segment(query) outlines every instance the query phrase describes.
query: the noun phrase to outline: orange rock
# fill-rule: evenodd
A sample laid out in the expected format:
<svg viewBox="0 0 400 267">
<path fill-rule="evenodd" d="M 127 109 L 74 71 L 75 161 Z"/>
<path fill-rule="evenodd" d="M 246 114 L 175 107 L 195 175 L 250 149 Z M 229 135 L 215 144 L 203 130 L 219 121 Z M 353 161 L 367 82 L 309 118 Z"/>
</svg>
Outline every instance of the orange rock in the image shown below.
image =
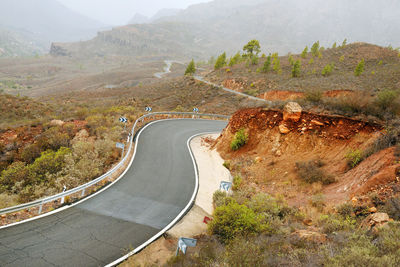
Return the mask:
<svg viewBox="0 0 400 267">
<path fill-rule="evenodd" d="M 290 120 L 296 122 L 297 122 L 300 120 L 302 112 L 302 108 L 301 107 L 298 103 L 294 102 L 288 102 L 284 108 L 283 115 L 283 120 L 286 121 Z"/>
<path fill-rule="evenodd" d="M 283 124 L 281 124 L 280 126 L 279 124 L 279 129 L 281 134 L 286 134 L 290 132 L 290 129 L 288 128 Z"/>
<path fill-rule="evenodd" d="M 377 208 L 375 207 L 371 207 L 371 209 L 370 207 L 368 211 L 371 213 L 376 213 L 377 212 Z"/>
<path fill-rule="evenodd" d="M 320 122 L 316 120 L 313 120 L 310 122 L 318 126 L 324 126 L 324 123 Z"/>
</svg>

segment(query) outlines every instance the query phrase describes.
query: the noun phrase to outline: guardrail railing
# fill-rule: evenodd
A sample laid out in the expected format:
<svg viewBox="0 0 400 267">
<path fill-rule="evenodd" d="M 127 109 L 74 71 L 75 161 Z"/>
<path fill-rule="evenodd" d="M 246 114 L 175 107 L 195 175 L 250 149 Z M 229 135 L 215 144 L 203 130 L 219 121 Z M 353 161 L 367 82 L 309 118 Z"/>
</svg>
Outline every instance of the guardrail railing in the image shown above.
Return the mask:
<svg viewBox="0 0 400 267">
<path fill-rule="evenodd" d="M 5 208 L 0 210 L 0 215 L 17 212 L 22 210 L 29 209 L 35 207 L 39 207 L 38 212 L 39 216 L 42 212 L 43 205 L 52 202 L 60 200 L 61 204 L 62 204 L 65 197 L 70 196 L 74 194 L 80 193 L 81 198 L 85 197 L 85 194 L 88 189 L 93 186 L 108 179 L 112 179 L 112 175 L 119 171 L 129 158 L 133 147 L 134 140 L 135 134 L 137 130 L 138 124 L 144 122 L 146 118 L 150 118 L 150 120 L 157 120 L 157 116 L 164 116 L 162 119 L 174 116 L 183 116 L 184 119 L 186 115 L 187 116 L 191 116 L 192 119 L 201 118 L 199 117 L 212 118 L 229 119 L 230 117 L 225 115 L 211 114 L 206 114 L 187 112 L 154 112 L 142 116 L 136 120 L 132 128 L 131 133 L 131 137 L 129 141 L 129 149 L 125 155 L 117 165 L 101 176 L 87 183 L 77 187 L 61 193 L 41 199 L 27 203 L 16 206 Z"/>
</svg>

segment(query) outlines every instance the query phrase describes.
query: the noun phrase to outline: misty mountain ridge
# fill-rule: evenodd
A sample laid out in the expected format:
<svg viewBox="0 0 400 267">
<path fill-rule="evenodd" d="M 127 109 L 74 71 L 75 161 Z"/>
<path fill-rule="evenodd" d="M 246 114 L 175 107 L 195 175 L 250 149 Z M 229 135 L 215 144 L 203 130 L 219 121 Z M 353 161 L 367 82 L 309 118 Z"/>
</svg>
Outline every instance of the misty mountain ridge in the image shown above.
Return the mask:
<svg viewBox="0 0 400 267">
<path fill-rule="evenodd" d="M 127 23 L 129 24 L 140 24 L 151 23 L 163 18 L 168 17 L 174 16 L 178 14 L 183 10 L 179 9 L 172 9 L 174 8 L 168 9 L 162 9 L 157 12 L 154 16 L 150 17 L 145 16 L 139 13 L 136 13 L 132 19 Z"/>
<path fill-rule="evenodd" d="M 151 23 L 118 27 L 110 31 L 101 32 L 97 37 L 90 41 L 80 43 L 79 47 L 73 44 L 56 44 L 55 47 L 64 49 L 68 55 L 85 57 L 95 54 L 128 55 L 134 57 L 158 58 L 175 57 L 182 59 L 205 59 L 212 55 L 226 51 L 229 55 L 238 52 L 248 40 L 259 39 L 264 52 L 275 52 L 284 53 L 301 51 L 306 45 L 318 40 L 325 46 L 330 46 L 335 42 L 340 42 L 346 38 L 352 42 L 367 42 L 385 46 L 390 44 L 394 47 L 400 46 L 400 18 L 396 15 L 400 7 L 400 2 L 393 0 L 374 1 L 370 0 L 357 0 L 353 1 L 341 0 L 305 0 L 300 2 L 295 0 L 252 0 L 244 2 L 239 0 L 218 0 L 211 2 L 194 5 L 171 16 L 162 17 Z M 56 49 L 51 52 L 55 54 L 61 49 Z"/>
<path fill-rule="evenodd" d="M 105 25 L 101 23 L 74 12 L 55 0 L 2 0 L 0 3 L 0 25 L 2 29 L 7 30 L 8 34 L 21 36 L 30 43 L 35 43 L 39 50 L 44 49 L 48 51 L 51 43 L 56 41 L 61 42 L 72 42 L 82 40 L 87 40 L 96 36 L 97 31 L 101 29 L 106 29 Z M 5 46 L 6 44 L 4 37 L 0 45 Z M 25 56 L 25 53 L 20 54 Z"/>
</svg>

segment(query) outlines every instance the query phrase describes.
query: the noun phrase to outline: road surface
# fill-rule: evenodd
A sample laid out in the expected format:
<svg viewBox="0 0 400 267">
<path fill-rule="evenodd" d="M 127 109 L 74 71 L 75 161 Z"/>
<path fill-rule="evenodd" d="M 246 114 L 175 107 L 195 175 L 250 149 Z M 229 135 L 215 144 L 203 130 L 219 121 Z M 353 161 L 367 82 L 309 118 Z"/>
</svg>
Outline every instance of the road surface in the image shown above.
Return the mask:
<svg viewBox="0 0 400 267">
<path fill-rule="evenodd" d="M 121 180 L 105 191 L 75 206 L 58 213 L 36 220 L 0 230 L 0 266 L 103 266 L 114 261 L 145 242 L 174 220 L 177 215 L 181 212 L 191 199 L 195 186 L 195 176 L 193 163 L 187 147 L 187 139 L 196 134 L 206 132 L 221 132 L 228 122 L 220 121 L 197 120 L 184 119 L 180 120 L 166 120 L 157 122 L 144 129 L 139 138 L 136 156 L 130 169 Z"/>
</svg>

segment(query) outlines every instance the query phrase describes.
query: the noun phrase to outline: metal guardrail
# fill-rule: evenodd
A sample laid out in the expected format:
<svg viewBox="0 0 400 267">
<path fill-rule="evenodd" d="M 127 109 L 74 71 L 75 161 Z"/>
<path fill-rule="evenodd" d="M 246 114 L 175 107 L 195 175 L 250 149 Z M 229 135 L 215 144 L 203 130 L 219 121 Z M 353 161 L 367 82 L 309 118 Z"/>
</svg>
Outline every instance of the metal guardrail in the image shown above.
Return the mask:
<svg viewBox="0 0 400 267">
<path fill-rule="evenodd" d="M 47 203 L 61 199 L 76 193 L 81 192 L 81 197 L 85 197 L 85 190 L 94 185 L 111 177 L 116 171 L 120 169 L 128 159 L 133 147 L 133 142 L 136 130 L 138 123 L 143 122 L 147 118 L 153 119 L 157 116 L 169 115 L 170 116 L 181 116 L 179 115 L 188 116 L 192 116 L 193 119 L 200 117 L 207 117 L 214 118 L 229 119 L 230 117 L 225 115 L 211 114 L 204 114 L 188 112 L 154 112 L 142 116 L 136 120 L 133 127 L 131 131 L 132 137 L 130 141 L 128 152 L 126 154 L 117 165 L 107 172 L 101 176 L 85 184 L 61 193 L 48 197 L 27 203 L 16 206 L 6 208 L 0 210 L 0 215 L 11 213 L 30 208 L 39 206 L 39 210 L 38 213 L 41 214 L 43 205 Z"/>
</svg>

